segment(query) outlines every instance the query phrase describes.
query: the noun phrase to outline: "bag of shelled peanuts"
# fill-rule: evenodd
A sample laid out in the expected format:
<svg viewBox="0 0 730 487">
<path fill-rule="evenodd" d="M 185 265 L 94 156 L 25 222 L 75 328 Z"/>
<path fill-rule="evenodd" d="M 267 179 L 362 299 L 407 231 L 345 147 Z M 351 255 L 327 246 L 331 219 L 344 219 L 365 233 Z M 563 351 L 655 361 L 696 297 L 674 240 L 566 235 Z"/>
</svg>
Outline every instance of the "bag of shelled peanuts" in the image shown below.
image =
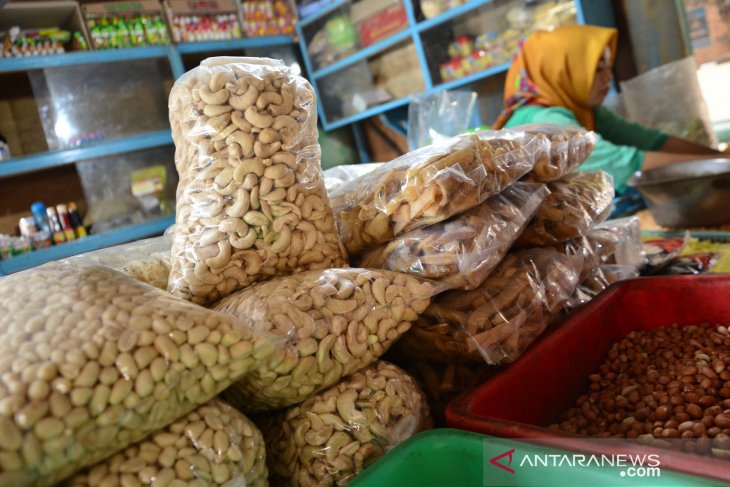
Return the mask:
<svg viewBox="0 0 730 487">
<path fill-rule="evenodd" d="M 376 460 L 398 444 L 417 433 L 432 426 L 427 403 L 423 394 L 413 379 L 401 369 L 387 362 L 379 361 L 302 403 L 262 420 L 259 424 L 266 440 L 269 466 L 272 478 L 296 487 L 302 487 L 346 484 Z"/>
<path fill-rule="evenodd" d="M 485 131 L 458 136 L 411 152 L 382 165 L 373 171 L 352 180 L 334 190 L 331 195 L 339 232 L 343 243 L 351 255 L 358 255 L 367 249 L 384 244 L 406 232 L 437 223 L 477 206 L 490 196 L 503 190 L 530 171 L 539 159 L 549 157 L 549 142 L 547 138 L 517 131 L 504 130 L 500 131 Z"/>
<path fill-rule="evenodd" d="M 491 365 L 515 361 L 547 326 L 552 318 L 559 312 L 575 291 L 583 261 L 582 256 L 569 256 L 552 249 L 537 248 L 509 254 L 479 287 L 470 291 L 453 290 L 439 295 L 407 334 L 398 342 L 396 351 L 409 357 L 447 363 L 454 361 L 485 361 Z"/>
<path fill-rule="evenodd" d="M 252 421 L 223 401 L 214 399 L 144 440 L 85 470 L 62 484 L 67 487 L 123 486 L 162 485 L 170 486 L 177 485 L 192 487 L 228 486 L 268 487 L 268 478 L 264 441 L 261 433 Z"/>
<path fill-rule="evenodd" d="M 335 384 L 345 377 L 377 360 L 407 330 L 429 304 L 431 298 L 438 290 L 437 286 L 414 277 L 389 271 L 349 268 L 307 272 L 274 279 L 228 296 L 216 305 L 214 309 L 247 320 L 253 328 L 286 338 L 286 345 L 279 349 L 257 369 L 224 392 L 224 397 L 237 407 L 246 411 L 261 411 L 281 408 L 302 402 L 316 392 Z"/>
<path fill-rule="evenodd" d="M 177 211 L 169 290 L 176 295 L 200 304 L 209 304 L 237 290 L 274 276 L 309 270 L 340 267 L 346 264 L 346 255 L 338 237 L 322 176 L 317 128 L 316 97 L 310 84 L 279 61 L 254 58 L 210 58 L 177 80 L 170 94 L 169 109 L 173 137 L 176 147 L 175 161 L 180 177 L 177 193 Z"/>
<path fill-rule="evenodd" d="M 435 280 L 447 288 L 472 289 L 480 285 L 501 260 L 548 193 L 547 187 L 541 184 L 515 183 L 504 191 L 491 197 L 473 209 L 440 223 L 405 233 L 387 244 L 367 252 L 358 265 L 365 268 L 382 268 Z"/>
<path fill-rule="evenodd" d="M 272 335 L 253 331 L 241 321 L 188 302 L 108 268 L 67 262 L 56 262 L 0 279 L 0 486 L 53 485 L 83 468 L 110 456 L 188 413 L 258 366 L 281 342 Z"/>
</svg>

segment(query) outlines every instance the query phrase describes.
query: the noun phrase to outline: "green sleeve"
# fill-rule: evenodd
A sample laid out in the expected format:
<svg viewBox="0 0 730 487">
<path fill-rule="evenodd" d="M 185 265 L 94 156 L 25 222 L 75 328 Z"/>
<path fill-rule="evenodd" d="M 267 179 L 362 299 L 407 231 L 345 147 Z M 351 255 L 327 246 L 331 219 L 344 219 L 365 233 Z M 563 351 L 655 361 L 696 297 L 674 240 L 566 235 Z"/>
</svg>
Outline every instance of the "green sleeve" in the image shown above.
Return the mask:
<svg viewBox="0 0 730 487">
<path fill-rule="evenodd" d="M 607 108 L 599 107 L 595 111 L 596 130 L 605 139 L 615 144 L 632 146 L 645 151 L 658 151 L 670 136 L 658 130 L 652 129 L 639 124 L 630 122 L 624 119 Z"/>
<path fill-rule="evenodd" d="M 635 172 L 640 170 L 644 157 L 644 151 L 628 145 L 618 145 L 608 141 L 597 131 L 597 143 L 592 153 L 580 168 L 584 170 L 593 169 L 601 169 L 612 175 L 616 191 L 620 193 L 626 190 L 626 183 Z M 561 124 L 575 126 L 581 126 L 571 111 L 562 107 L 547 107 L 529 106 L 520 108 L 513 113 L 505 127 L 507 128 L 529 123 Z"/>
</svg>

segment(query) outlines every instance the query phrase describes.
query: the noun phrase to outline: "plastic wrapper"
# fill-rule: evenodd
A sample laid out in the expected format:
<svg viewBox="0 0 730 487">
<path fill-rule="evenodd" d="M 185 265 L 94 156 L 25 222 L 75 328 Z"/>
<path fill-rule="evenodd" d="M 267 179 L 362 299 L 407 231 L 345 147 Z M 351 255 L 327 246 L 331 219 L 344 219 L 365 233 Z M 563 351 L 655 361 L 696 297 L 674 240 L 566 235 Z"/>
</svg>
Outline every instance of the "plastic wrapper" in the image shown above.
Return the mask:
<svg viewBox="0 0 730 487">
<path fill-rule="evenodd" d="M 509 254 L 477 289 L 470 291 L 451 291 L 438 296 L 411 330 L 399 341 L 396 351 L 408 357 L 448 363 L 455 361 L 485 361 L 491 365 L 515 361 L 542 332 L 573 294 L 578 283 L 583 260 L 582 256 L 569 256 L 552 249 L 532 249 Z"/>
<path fill-rule="evenodd" d="M 548 193 L 547 187 L 539 184 L 516 183 L 504 191 L 491 197 L 475 208 L 444 222 L 409 232 L 385 245 L 367 252 L 359 264 L 365 268 L 382 268 L 437 280 L 449 288 L 473 289 L 479 285 L 502 259 Z"/>
<path fill-rule="evenodd" d="M 381 270 L 351 269 L 333 269 L 322 271 L 311 271 L 269 281 L 229 296 L 216 305 L 215 309 L 247 320 L 254 328 L 286 338 L 287 345 L 276 352 L 257 369 L 225 392 L 225 397 L 237 407 L 247 411 L 271 410 L 296 404 L 303 401 L 316 392 L 333 385 L 345 377 L 377 360 L 412 324 L 426 308 L 437 289 L 433 284 L 402 274 Z"/>
<path fill-rule="evenodd" d="M 73 477 L 62 485 L 69 487 L 168 485 L 183 485 L 192 487 L 227 486 L 269 487 L 264 441 L 261 433 L 252 421 L 221 400 L 214 399 L 142 441 Z"/>
<path fill-rule="evenodd" d="M 556 180 L 570 173 L 581 165 L 588 158 L 596 144 L 597 138 L 595 133 L 577 127 L 557 125 L 527 124 L 515 128 L 536 135 L 542 135 L 550 140 L 550 157 L 538 160 L 533 168 L 525 177 L 525 181 L 546 183 Z"/>
<path fill-rule="evenodd" d="M 504 189 L 528 172 L 539 158 L 548 158 L 548 149 L 546 138 L 513 131 L 487 131 L 456 137 L 443 142 L 418 149 L 385 164 L 379 168 L 340 187 L 332 193 L 332 202 L 341 238 L 351 255 L 357 255 L 366 249 L 383 244 L 409 231 L 437 223 L 475 207 L 492 195 Z"/>
<path fill-rule="evenodd" d="M 606 221 L 595 226 L 586 236 L 599 248 L 602 262 L 606 264 L 631 267 L 638 269 L 644 265 L 646 258 L 641 238 L 640 218 L 634 216 L 620 219 Z"/>
<path fill-rule="evenodd" d="M 169 289 L 173 294 L 206 305 L 249 285 L 272 277 L 301 271 L 343 266 L 347 258 L 338 238 L 321 171 L 315 95 L 310 84 L 279 61 L 251 58 L 211 58 L 177 80 L 170 94 L 170 121 L 176 148 L 176 164 L 180 177 L 177 194 L 177 215 Z"/>
<path fill-rule="evenodd" d="M 537 210 L 535 215 L 515 243 L 516 247 L 523 248 L 552 245 L 576 238 L 584 234 L 597 223 L 601 222 L 609 216 L 614 192 L 612 176 L 602 171 L 578 171 L 548 184 L 550 193 Z"/>
<path fill-rule="evenodd" d="M 383 361 L 379 362 L 354 374 L 337 385 L 279 414 L 261 426 L 267 444 L 272 477 L 281 479 L 288 485 L 299 487 L 344 485 L 395 446 L 418 432 L 432 426 L 425 398 L 412 378 L 399 368 Z"/>
<path fill-rule="evenodd" d="M 166 290 L 171 267 L 170 260 L 170 252 L 172 244 L 172 236 L 166 235 L 159 237 L 151 238 L 102 249 L 69 258 L 69 262 L 79 262 L 91 264 L 100 264 L 112 268 L 141 281 L 160 289 Z"/>
<path fill-rule="evenodd" d="M 423 93 L 413 96 L 408 107 L 408 144 L 410 148 L 414 149 L 464 133 L 469 129 L 477 100 L 477 93 L 472 91 L 445 90 L 437 93 Z"/>
<path fill-rule="evenodd" d="M 590 272 L 586 278 L 581 281 L 574 294 L 566 304 L 565 309 L 567 311 L 574 309 L 583 304 L 587 303 L 615 282 L 622 280 L 638 277 L 639 273 L 635 267 L 623 265 L 610 265 L 606 264 L 595 268 Z"/>
<path fill-rule="evenodd" d="M 361 164 L 355 164 L 341 165 L 330 168 L 323 171 L 324 181 L 326 189 L 329 193 L 331 193 L 338 188 L 356 178 L 371 172 L 381 166 L 384 163 L 365 163 Z"/>
<path fill-rule="evenodd" d="M 193 304 L 105 267 L 55 262 L 3 278 L 0 282 L 0 450 L 1 463 L 0 482 L 2 486 L 53 485 L 83 468 L 104 459 L 188 413 L 243 376 L 273 352 L 278 344 L 275 337 L 253 331 L 238 320 Z"/>
</svg>

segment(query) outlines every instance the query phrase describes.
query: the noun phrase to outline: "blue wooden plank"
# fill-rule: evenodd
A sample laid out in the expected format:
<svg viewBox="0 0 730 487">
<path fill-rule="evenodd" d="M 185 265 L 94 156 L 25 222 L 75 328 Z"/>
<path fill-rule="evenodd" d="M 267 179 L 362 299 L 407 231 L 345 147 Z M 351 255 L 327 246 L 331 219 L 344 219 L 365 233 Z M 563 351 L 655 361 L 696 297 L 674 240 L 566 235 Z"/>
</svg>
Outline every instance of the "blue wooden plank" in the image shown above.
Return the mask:
<svg viewBox="0 0 730 487">
<path fill-rule="evenodd" d="M 16 256 L 9 259 L 0 261 L 0 275 L 6 275 L 43 264 L 47 262 L 99 249 L 161 234 L 175 221 L 175 216 L 169 216 L 89 236 L 82 239 Z"/>
<path fill-rule="evenodd" d="M 345 5 L 349 3 L 349 0 L 336 0 L 330 5 L 320 10 L 315 14 L 309 16 L 303 19 L 300 19 L 297 25 L 301 26 L 303 27 L 312 23 L 317 20 L 326 16 Z"/>
<path fill-rule="evenodd" d="M 172 143 L 172 138 L 169 129 L 117 139 L 105 141 L 83 147 L 47 152 L 12 158 L 5 161 L 0 161 L 0 178 L 69 164 L 84 160 L 168 145 Z"/>
<path fill-rule="evenodd" d="M 419 32 L 421 32 L 442 24 L 482 6 L 492 2 L 494 0 L 472 0 L 466 3 L 441 14 L 436 17 L 420 22 L 416 27 Z"/>
<path fill-rule="evenodd" d="M 394 35 L 386 39 L 361 50 L 356 53 L 317 71 L 313 75 L 314 79 L 319 79 L 351 65 L 364 60 L 392 46 L 409 38 L 411 34 L 410 28 L 405 30 Z"/>
<path fill-rule="evenodd" d="M 353 116 L 338 120 L 329 124 L 324 127 L 328 130 L 331 130 L 342 127 L 347 125 L 382 113 L 391 109 L 406 105 L 410 102 L 410 97 L 406 97 L 396 100 L 377 106 Z"/>
<path fill-rule="evenodd" d="M 431 91 L 434 92 L 457 88 L 507 71 L 510 67 L 510 63 L 505 63 L 473 74 L 459 79 L 439 84 L 433 87 Z"/>
<path fill-rule="evenodd" d="M 15 58 L 0 59 L 0 72 L 24 71 L 28 70 L 101 63 L 127 61 L 143 59 L 167 57 L 169 50 L 168 46 L 148 46 L 113 50 L 83 51 L 52 55 Z"/>
<path fill-rule="evenodd" d="M 294 40 L 292 36 L 281 35 L 281 36 L 256 37 L 216 41 L 183 43 L 177 45 L 177 49 L 183 54 L 235 50 L 278 46 L 293 45 Z"/>
</svg>

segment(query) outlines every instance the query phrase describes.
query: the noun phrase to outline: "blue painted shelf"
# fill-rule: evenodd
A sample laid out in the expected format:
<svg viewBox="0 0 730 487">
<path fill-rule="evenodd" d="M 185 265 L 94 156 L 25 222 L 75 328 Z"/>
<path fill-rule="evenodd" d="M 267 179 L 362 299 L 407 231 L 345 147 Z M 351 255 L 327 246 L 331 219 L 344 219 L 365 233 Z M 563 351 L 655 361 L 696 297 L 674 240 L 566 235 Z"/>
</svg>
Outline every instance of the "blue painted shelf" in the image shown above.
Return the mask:
<svg viewBox="0 0 730 487">
<path fill-rule="evenodd" d="M 172 144 L 172 138 L 169 129 L 156 132 L 148 133 L 113 140 L 105 141 L 90 145 L 77 148 L 46 152 L 17 157 L 4 161 L 0 161 L 0 177 L 4 177 L 22 174 L 30 172 L 74 163 L 80 161 L 163 146 Z"/>
<path fill-rule="evenodd" d="M 75 241 L 13 257 L 9 259 L 0 261 L 0 275 L 6 275 L 17 272 L 52 261 L 111 246 L 125 243 L 162 234 L 166 228 L 174 223 L 175 216 L 168 216 L 124 227 L 106 232 L 92 235 Z"/>
<path fill-rule="evenodd" d="M 256 37 L 250 38 L 235 39 L 220 41 L 201 42 L 178 44 L 177 47 L 178 51 L 183 54 L 235 50 L 251 48 L 257 48 L 281 46 L 293 45 L 295 42 L 292 36 L 283 36 Z"/>
<path fill-rule="evenodd" d="M 171 48 L 167 46 L 150 46 L 112 50 L 71 52 L 53 55 L 0 59 L 0 72 L 22 71 L 49 68 L 90 64 L 126 61 L 144 59 L 167 57 Z"/>
</svg>

